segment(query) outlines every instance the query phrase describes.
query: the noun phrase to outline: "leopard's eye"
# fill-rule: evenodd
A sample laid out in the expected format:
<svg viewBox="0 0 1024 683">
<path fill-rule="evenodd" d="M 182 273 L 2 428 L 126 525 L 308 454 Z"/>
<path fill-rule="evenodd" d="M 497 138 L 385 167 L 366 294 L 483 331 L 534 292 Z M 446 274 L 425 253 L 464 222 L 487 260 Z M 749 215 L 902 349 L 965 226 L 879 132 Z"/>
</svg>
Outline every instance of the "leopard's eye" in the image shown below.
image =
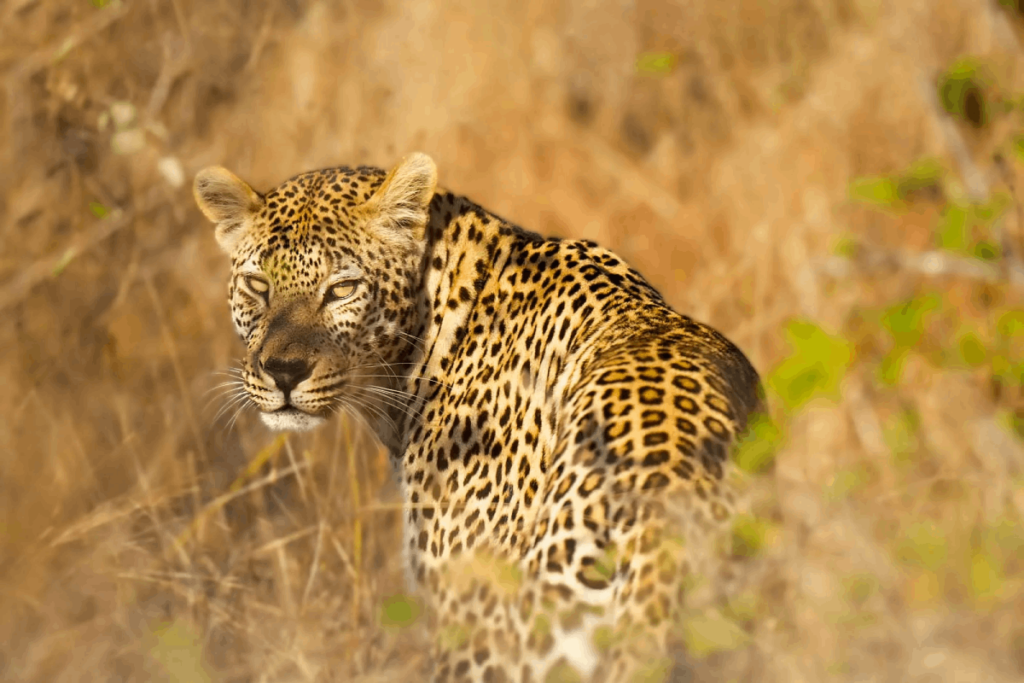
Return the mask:
<svg viewBox="0 0 1024 683">
<path fill-rule="evenodd" d="M 344 300 L 350 298 L 355 292 L 359 282 L 355 280 L 345 280 L 329 287 L 326 294 L 325 301 L 327 303 Z"/>
<path fill-rule="evenodd" d="M 243 276 L 244 284 L 249 291 L 260 298 L 266 303 L 269 298 L 270 285 L 268 281 L 259 277 L 251 275 Z"/>
</svg>

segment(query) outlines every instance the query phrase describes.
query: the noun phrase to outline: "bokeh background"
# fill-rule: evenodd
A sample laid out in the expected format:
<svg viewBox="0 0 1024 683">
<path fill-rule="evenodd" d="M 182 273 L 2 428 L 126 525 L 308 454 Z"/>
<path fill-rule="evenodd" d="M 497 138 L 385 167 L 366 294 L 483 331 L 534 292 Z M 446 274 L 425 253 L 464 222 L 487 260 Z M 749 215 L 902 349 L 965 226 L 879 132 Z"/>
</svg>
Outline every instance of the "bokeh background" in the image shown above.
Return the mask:
<svg viewBox="0 0 1024 683">
<path fill-rule="evenodd" d="M 532 0 L 478 2 L 339 0 L 5 0 L 0 6 L 0 679 L 12 681 L 416 681 L 423 659 L 415 605 L 402 597 L 397 494 L 382 455 L 369 437 L 343 420 L 311 436 L 278 438 L 226 402 L 223 384 L 242 347 L 232 333 L 225 298 L 228 264 L 190 196 L 191 177 L 205 165 L 224 164 L 261 190 L 310 168 L 342 164 L 390 165 L 412 150 L 428 151 L 438 163 L 442 184 L 536 232 L 599 240 L 638 267 L 677 309 L 718 326 L 743 348 L 766 379 L 776 427 L 761 429 L 739 457 L 755 472 L 756 506 L 736 523 L 730 551 L 743 570 L 736 587 L 680 625 L 696 681 L 1018 681 L 1024 679 L 1024 208 L 1024 16 L 1017 0 Z"/>
</svg>

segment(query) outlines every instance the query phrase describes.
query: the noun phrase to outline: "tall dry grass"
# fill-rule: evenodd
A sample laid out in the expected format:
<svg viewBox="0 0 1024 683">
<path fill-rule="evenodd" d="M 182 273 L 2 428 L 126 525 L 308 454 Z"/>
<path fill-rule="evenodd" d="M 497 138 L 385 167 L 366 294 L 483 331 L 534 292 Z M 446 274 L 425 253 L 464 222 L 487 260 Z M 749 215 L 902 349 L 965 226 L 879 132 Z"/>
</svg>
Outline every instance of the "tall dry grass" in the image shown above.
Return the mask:
<svg viewBox="0 0 1024 683">
<path fill-rule="evenodd" d="M 419 680 L 423 635 L 393 624 L 388 598 L 404 592 L 398 548 L 400 502 L 381 453 L 367 436 L 343 421 L 308 437 L 274 438 L 250 414 L 220 415 L 224 375 L 242 349 L 231 333 L 224 296 L 227 264 L 190 199 L 190 176 L 206 164 L 225 164 L 262 189 L 311 167 L 347 163 L 389 164 L 415 148 L 435 156 L 445 185 L 536 231 L 598 239 L 640 268 L 677 308 L 716 325 L 743 347 L 767 378 L 781 428 L 773 473 L 760 478 L 755 513 L 737 526 L 734 551 L 746 568 L 735 592 L 685 626 L 696 680 L 811 681 L 1015 681 L 1024 677 L 1024 466 L 1021 338 L 1014 314 L 1024 308 L 1021 133 L 1024 23 L 1013 0 L 762 0 L 603 2 L 170 2 L 9 0 L 0 7 L 0 387 L 0 679 L 16 681 L 115 680 Z M 984 114 L 950 112 L 941 84 L 960 65 L 975 79 Z"/>
</svg>

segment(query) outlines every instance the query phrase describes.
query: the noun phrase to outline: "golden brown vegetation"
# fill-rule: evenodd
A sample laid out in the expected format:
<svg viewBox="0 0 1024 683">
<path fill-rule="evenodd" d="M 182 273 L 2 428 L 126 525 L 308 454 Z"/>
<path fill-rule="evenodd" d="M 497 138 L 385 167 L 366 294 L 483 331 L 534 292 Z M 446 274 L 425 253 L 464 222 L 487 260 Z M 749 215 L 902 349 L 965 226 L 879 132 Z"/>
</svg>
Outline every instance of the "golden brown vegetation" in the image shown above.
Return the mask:
<svg viewBox="0 0 1024 683">
<path fill-rule="evenodd" d="M 743 581 L 715 607 L 682 624 L 697 681 L 1016 681 L 1024 677 L 1024 285 L 1021 193 L 1024 189 L 1024 19 L 1016 0 L 754 0 L 603 2 L 413 2 L 6 0 L 0 7 L 0 653 L 2 680 L 416 681 L 423 657 L 402 594 L 397 496 L 382 456 L 369 438 L 343 421 L 307 438 L 275 438 L 244 412 L 230 428 L 214 388 L 239 352 L 224 302 L 226 263 L 189 196 L 190 176 L 206 164 L 225 164 L 263 190 L 309 168 L 350 162 L 386 165 L 417 148 L 435 156 L 445 184 L 533 231 L 597 239 L 632 261 L 679 308 L 726 331 L 766 375 L 781 431 L 761 433 L 746 462 L 775 454 L 775 468 L 760 479 L 755 514 L 737 522 L 733 552 L 744 561 Z"/>
</svg>

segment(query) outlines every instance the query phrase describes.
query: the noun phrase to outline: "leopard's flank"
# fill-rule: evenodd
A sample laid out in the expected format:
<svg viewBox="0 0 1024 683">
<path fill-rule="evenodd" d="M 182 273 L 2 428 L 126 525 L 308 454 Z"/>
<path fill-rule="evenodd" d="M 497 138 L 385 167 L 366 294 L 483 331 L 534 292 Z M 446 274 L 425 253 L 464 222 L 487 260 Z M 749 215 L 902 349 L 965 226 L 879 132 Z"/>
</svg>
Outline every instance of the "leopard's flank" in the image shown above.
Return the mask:
<svg viewBox="0 0 1024 683">
<path fill-rule="evenodd" d="M 601 681 L 668 680 L 674 665 L 668 644 L 693 578 L 709 571 L 715 533 L 725 528 L 737 504 L 730 453 L 759 405 L 759 377 L 742 352 L 715 330 L 672 310 L 657 291 L 617 256 L 591 242 L 544 238 L 512 225 L 468 200 L 437 187 L 435 163 L 425 154 L 413 154 L 388 173 L 373 167 L 333 168 L 302 174 L 263 195 L 221 167 L 206 169 L 195 178 L 195 196 L 204 214 L 216 224 L 216 240 L 231 257 L 230 306 L 235 328 L 247 346 L 242 369 L 247 397 L 273 430 L 307 430 L 346 410 L 366 421 L 389 451 L 404 499 L 404 553 L 409 581 L 428 606 L 434 628 L 432 674 L 434 681 Z"/>
</svg>

